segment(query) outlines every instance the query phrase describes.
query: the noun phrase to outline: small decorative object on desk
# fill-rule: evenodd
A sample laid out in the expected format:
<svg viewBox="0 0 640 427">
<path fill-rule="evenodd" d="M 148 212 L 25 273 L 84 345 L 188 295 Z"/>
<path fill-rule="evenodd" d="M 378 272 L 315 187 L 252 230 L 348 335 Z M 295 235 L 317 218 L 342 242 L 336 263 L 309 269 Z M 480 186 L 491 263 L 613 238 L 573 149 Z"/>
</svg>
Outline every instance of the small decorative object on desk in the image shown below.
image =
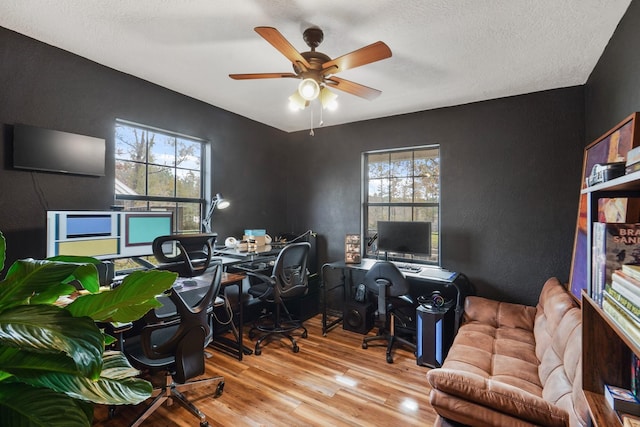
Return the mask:
<svg viewBox="0 0 640 427">
<path fill-rule="evenodd" d="M 359 234 L 347 234 L 345 238 L 345 264 L 357 264 L 361 262 L 361 242 Z"/>
<path fill-rule="evenodd" d="M 634 415 L 640 415 L 640 402 L 630 390 L 623 388 L 605 384 L 605 388 L 604 393 L 605 399 L 611 408 L 618 411 Z"/>
</svg>

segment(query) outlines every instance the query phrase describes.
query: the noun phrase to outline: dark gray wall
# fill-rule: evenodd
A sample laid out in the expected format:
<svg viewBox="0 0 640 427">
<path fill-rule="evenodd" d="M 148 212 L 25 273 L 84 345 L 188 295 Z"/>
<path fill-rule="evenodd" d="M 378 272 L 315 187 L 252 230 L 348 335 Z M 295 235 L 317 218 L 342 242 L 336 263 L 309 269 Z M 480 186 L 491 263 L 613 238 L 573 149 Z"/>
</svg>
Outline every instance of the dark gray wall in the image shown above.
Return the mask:
<svg viewBox="0 0 640 427">
<path fill-rule="evenodd" d="M 626 13 L 587 82 L 586 87 L 586 111 L 585 134 L 587 143 L 594 141 L 632 113 L 640 110 L 640 38 L 638 34 L 638 25 L 640 25 L 640 2 L 632 1 Z"/>
<path fill-rule="evenodd" d="M 583 91 L 581 87 L 575 87 L 333 127 L 316 129 L 314 138 L 307 132 L 293 133 L 290 148 L 293 159 L 299 159 L 289 178 L 289 218 L 308 218 L 308 225 L 327 239 L 322 254 L 328 262 L 344 258 L 344 234 L 360 231 L 361 153 L 370 150 L 431 144 L 441 144 L 441 173 L 442 267 L 466 274 L 476 286 L 479 294 L 511 301 L 535 303 L 544 280 L 554 275 L 567 282 L 571 259 L 584 141 Z"/>
<path fill-rule="evenodd" d="M 585 87 L 568 88 L 346 125 L 317 129 L 313 138 L 305 131 L 289 135 L 105 67 L 0 28 L 0 123 L 3 127 L 0 136 L 0 228 L 8 237 L 9 259 L 44 256 L 44 213 L 46 209 L 106 209 L 113 201 L 113 123 L 116 117 L 209 139 L 214 143 L 213 188 L 235 202 L 231 210 L 215 212 L 214 227 L 223 236 L 240 233 L 244 227 L 263 227 L 270 230 L 303 231 L 310 228 L 321 234 L 320 262 L 343 259 L 343 234 L 360 231 L 360 156 L 363 151 L 437 143 L 442 148 L 442 265 L 468 274 L 482 295 L 533 304 L 544 280 L 551 275 L 568 280 L 576 216 L 583 147 L 632 112 L 640 109 L 639 91 L 635 83 L 640 67 L 640 50 L 633 29 L 640 21 L 640 5 L 634 1 Z M 22 123 L 105 138 L 108 144 L 107 177 L 93 178 L 11 169 L 11 124 Z M 284 163 L 289 167 L 276 170 L 267 166 Z"/>
<path fill-rule="evenodd" d="M 0 176 L 0 230 L 6 235 L 8 263 L 22 257 L 45 257 L 46 210 L 108 210 L 113 203 L 114 162 L 114 120 L 120 118 L 209 140 L 213 147 L 213 190 L 222 194 L 234 203 L 228 210 L 215 212 L 213 224 L 220 236 L 241 235 L 243 228 L 286 229 L 286 220 L 283 212 L 286 196 L 279 188 L 284 179 L 283 171 L 271 170 L 266 174 L 267 166 L 279 160 L 288 135 L 282 132 L 87 60 L 5 29 L 0 28 Z M 98 178 L 12 169 L 12 126 L 15 122 L 102 138 L 107 140 L 106 176 Z M 202 90 L 215 90 L 216 81 L 211 81 L 211 87 Z"/>
</svg>

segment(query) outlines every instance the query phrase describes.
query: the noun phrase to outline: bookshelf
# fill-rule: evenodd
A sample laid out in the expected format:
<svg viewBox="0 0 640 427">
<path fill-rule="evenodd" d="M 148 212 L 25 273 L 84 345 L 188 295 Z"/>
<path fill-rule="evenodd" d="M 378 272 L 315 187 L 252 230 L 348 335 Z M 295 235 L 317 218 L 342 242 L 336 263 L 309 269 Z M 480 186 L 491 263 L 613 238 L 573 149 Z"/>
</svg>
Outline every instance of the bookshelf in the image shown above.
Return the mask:
<svg viewBox="0 0 640 427">
<path fill-rule="evenodd" d="M 591 280 L 589 277 L 586 290 L 582 290 L 582 306 L 583 338 L 582 342 L 583 378 L 583 391 L 588 404 L 593 426 L 598 427 L 623 426 L 614 411 L 608 406 L 603 393 L 605 383 L 627 388 L 631 385 L 630 365 L 632 353 L 640 357 L 640 344 L 619 327 L 590 295 L 591 287 Z M 612 180 L 583 189 L 581 193 L 587 195 L 588 208 L 587 213 L 587 246 L 588 250 L 587 271 L 591 272 L 592 223 L 598 220 L 597 210 L 599 198 L 624 197 L 640 197 L 640 171 L 638 171 Z"/>
</svg>

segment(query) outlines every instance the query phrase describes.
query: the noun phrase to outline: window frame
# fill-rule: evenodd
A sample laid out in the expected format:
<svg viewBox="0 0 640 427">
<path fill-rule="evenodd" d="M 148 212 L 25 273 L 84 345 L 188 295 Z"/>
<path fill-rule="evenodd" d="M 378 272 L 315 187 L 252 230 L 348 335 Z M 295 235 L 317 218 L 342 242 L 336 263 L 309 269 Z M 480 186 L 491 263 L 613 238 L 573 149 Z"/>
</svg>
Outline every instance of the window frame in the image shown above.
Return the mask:
<svg viewBox="0 0 640 427">
<path fill-rule="evenodd" d="M 175 233 L 184 232 L 202 232 L 202 221 L 210 203 L 206 195 L 211 195 L 211 144 L 208 140 L 126 120 L 116 118 L 114 125 L 114 200 L 122 202 L 140 202 L 146 205 L 146 210 L 153 210 L 153 203 L 169 203 L 173 205 L 173 228 Z M 134 163 L 134 161 L 119 158 L 116 151 L 117 145 L 117 126 L 127 126 L 177 139 L 183 139 L 200 144 L 199 158 L 200 162 L 200 177 L 199 181 L 200 193 L 198 197 L 191 197 L 177 196 L 177 173 L 173 173 L 175 177 L 173 190 L 174 196 L 149 195 L 149 167 L 159 166 L 164 167 L 168 166 L 150 162 L 148 148 L 146 158 L 144 162 L 138 162 L 145 166 L 145 194 L 129 194 L 117 193 L 115 187 L 117 176 L 115 166 L 118 161 L 126 161 Z M 199 204 L 198 230 L 185 230 L 180 226 L 181 222 L 177 215 L 179 204 Z M 175 164 L 169 167 L 176 171 L 185 169 Z"/>
<path fill-rule="evenodd" d="M 368 243 L 377 230 L 371 233 L 368 227 L 369 213 L 370 207 L 386 207 L 390 209 L 394 207 L 407 208 L 412 208 L 412 219 L 416 208 L 436 208 L 437 222 L 432 221 L 431 232 L 432 243 L 435 237 L 437 243 L 436 247 L 432 244 L 431 257 L 417 256 L 394 256 L 390 259 L 397 261 L 441 266 L 441 206 L 442 200 L 441 177 L 441 144 L 425 144 L 425 145 L 387 149 L 374 150 L 363 152 L 361 158 L 361 231 L 362 241 Z M 437 202 L 430 201 L 420 202 L 390 202 L 369 202 L 369 159 L 371 155 L 405 152 L 414 153 L 418 151 L 437 149 L 438 169 L 439 170 L 437 183 L 438 193 Z M 381 255 L 377 250 L 376 244 L 369 245 L 365 243 L 363 247 L 363 257 L 378 259 Z M 416 175 L 411 175 L 412 185 L 415 184 Z M 385 259 L 387 254 L 381 252 Z M 370 250 L 375 247 L 376 251 Z"/>
</svg>

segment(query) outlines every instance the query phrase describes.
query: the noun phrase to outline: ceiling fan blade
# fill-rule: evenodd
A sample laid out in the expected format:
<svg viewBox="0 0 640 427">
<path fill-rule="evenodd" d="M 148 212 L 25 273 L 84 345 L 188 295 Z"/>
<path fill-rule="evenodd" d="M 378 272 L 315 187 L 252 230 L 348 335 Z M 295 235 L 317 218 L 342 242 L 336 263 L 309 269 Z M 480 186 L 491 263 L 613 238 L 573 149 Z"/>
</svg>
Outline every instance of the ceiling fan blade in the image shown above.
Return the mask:
<svg viewBox="0 0 640 427">
<path fill-rule="evenodd" d="M 278 30 L 272 27 L 255 27 L 255 31 L 260 35 L 293 63 L 302 63 L 307 69 L 312 67 L 309 63 L 287 40 Z"/>
<path fill-rule="evenodd" d="M 325 83 L 329 85 L 333 88 L 349 93 L 356 96 L 370 100 L 374 99 L 379 96 L 382 92 L 379 90 L 372 88 L 347 80 L 333 76 L 325 79 Z"/>
<path fill-rule="evenodd" d="M 289 73 L 250 73 L 248 74 L 229 74 L 229 77 L 236 80 L 255 79 L 281 78 L 298 78 L 297 74 Z"/>
<path fill-rule="evenodd" d="M 389 47 L 383 42 L 379 41 L 324 63 L 322 67 L 328 74 L 334 74 L 338 72 L 357 67 L 391 57 L 392 53 Z M 329 69 L 333 67 L 338 67 L 335 71 Z"/>
</svg>

